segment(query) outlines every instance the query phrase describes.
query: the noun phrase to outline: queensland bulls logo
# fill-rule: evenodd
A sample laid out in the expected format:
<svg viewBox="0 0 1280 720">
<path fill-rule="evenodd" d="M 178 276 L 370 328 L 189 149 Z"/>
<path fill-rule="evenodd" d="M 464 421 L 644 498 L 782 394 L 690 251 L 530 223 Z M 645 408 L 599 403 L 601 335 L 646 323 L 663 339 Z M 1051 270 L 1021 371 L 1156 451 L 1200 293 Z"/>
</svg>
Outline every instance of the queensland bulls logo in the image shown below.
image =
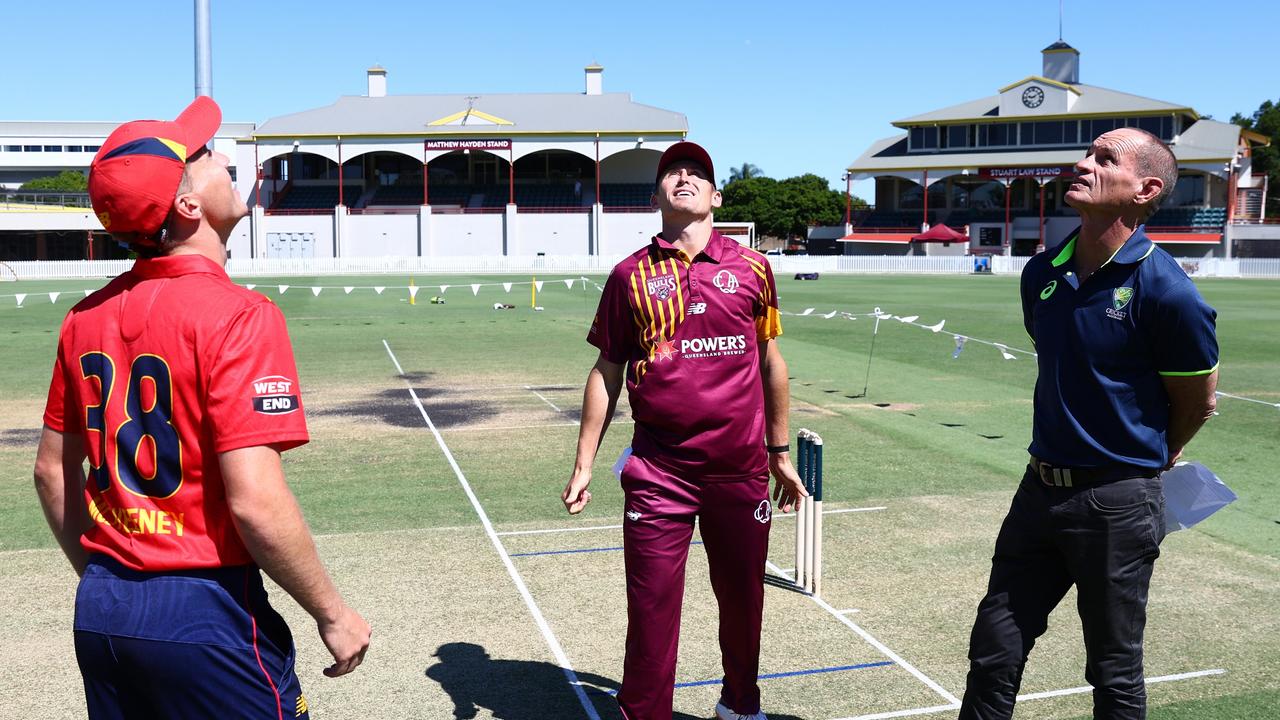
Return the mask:
<svg viewBox="0 0 1280 720">
<path fill-rule="evenodd" d="M 713 277 L 713 284 L 724 293 L 729 294 L 735 294 L 739 286 L 739 282 L 735 275 L 728 270 L 722 270 Z"/>
<path fill-rule="evenodd" d="M 671 275 L 663 275 L 652 278 L 647 281 L 647 291 L 650 296 L 658 298 L 660 300 L 667 300 L 676 290 L 677 286 L 675 277 Z"/>
</svg>

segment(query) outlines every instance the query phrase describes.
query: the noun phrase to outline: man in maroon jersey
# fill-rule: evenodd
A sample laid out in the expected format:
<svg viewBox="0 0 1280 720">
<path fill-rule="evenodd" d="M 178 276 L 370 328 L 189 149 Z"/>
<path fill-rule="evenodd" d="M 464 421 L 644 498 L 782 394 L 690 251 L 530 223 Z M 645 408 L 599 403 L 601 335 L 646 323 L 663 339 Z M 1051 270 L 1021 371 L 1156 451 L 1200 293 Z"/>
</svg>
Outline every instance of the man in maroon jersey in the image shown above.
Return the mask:
<svg viewBox="0 0 1280 720">
<path fill-rule="evenodd" d="M 199 96 L 174 122 L 134 121 L 115 129 L 92 161 L 88 185 L 93 208 L 106 230 L 140 255 L 132 269 L 73 307 L 62 326 L 35 469 L 36 490 L 54 535 L 80 578 L 76 601 L 75 644 L 91 718 L 178 717 L 308 717 L 294 667 L 295 655 L 289 628 L 268 603 L 259 567 L 316 619 L 320 636 L 336 662 L 324 671 L 332 678 L 352 671 L 363 659 L 372 632 L 366 621 L 343 601 L 318 557 L 308 529 L 283 476 L 280 453 L 309 441 L 284 316 L 267 298 L 232 284 L 224 269 L 227 237 L 248 209 L 231 184 L 226 157 L 205 147 L 221 124 L 221 111 L 211 99 Z"/>
<path fill-rule="evenodd" d="M 777 505 L 786 513 L 805 492 L 788 456 L 789 385 L 786 367 L 774 339 L 781 334 L 774 277 L 765 256 L 713 231 L 712 213 L 721 203 L 709 154 L 693 142 L 679 142 L 667 150 L 659 160 L 653 204 L 661 211 L 663 229 L 650 243 L 618 264 L 609 276 L 587 341 L 601 350 L 586 382 L 575 467 L 561 498 L 570 513 L 579 513 L 590 500 L 591 468 L 625 380 L 635 422 L 632 452 L 620 474 L 625 496 L 624 542 L 628 600 L 628 628 L 623 682 L 617 700 L 627 720 L 670 720 L 685 566 L 696 517 L 707 553 L 712 585 L 718 601 L 724 682 L 716 712 L 719 719 L 763 720 L 757 679 L 765 565 L 771 516 L 767 476 L 773 473 Z"/>
</svg>

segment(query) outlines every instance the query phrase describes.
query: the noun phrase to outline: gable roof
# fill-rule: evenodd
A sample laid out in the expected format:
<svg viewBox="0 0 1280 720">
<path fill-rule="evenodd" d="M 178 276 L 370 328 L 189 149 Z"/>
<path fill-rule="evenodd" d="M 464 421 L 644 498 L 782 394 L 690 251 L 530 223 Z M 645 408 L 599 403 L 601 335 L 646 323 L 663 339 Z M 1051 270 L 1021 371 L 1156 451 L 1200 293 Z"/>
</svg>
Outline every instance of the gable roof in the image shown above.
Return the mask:
<svg viewBox="0 0 1280 720">
<path fill-rule="evenodd" d="M 257 128 L 255 138 L 288 138 L 310 136 L 372 136 L 489 135 L 615 133 L 688 133 L 686 115 L 634 102 L 629 93 L 608 93 L 597 95 L 574 93 L 546 93 L 540 94 L 447 95 L 396 95 L 381 97 L 343 96 L 331 105 L 269 119 Z M 459 124 L 469 111 L 476 124 Z"/>
<path fill-rule="evenodd" d="M 1189 107 L 1090 85 L 1072 84 L 1066 86 L 1080 95 L 1066 114 L 1035 116 L 1019 115 L 1016 119 L 1020 121 L 1031 121 L 1055 118 L 1060 119 L 1084 116 L 1107 115 L 1175 113 L 1190 114 L 1194 119 L 1200 116 Z M 894 121 L 893 126 L 905 128 L 913 125 L 960 122 L 989 122 L 1000 119 L 999 113 L 1000 99 L 998 94 Z M 1032 76 L 1005 87 L 1010 88 L 1039 77 Z M 1053 81 L 1053 85 L 1066 85 Z"/>
</svg>

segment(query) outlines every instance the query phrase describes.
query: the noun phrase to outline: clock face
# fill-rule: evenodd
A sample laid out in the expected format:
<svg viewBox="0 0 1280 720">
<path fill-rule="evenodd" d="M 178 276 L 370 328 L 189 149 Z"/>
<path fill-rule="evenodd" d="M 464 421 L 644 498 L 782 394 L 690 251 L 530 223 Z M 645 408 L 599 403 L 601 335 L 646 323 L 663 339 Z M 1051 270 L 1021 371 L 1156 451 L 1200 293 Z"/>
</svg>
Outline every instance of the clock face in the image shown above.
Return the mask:
<svg viewBox="0 0 1280 720">
<path fill-rule="evenodd" d="M 1029 108 L 1035 108 L 1041 105 L 1045 96 L 1043 89 L 1037 86 L 1029 86 L 1023 92 L 1021 98 L 1024 105 Z"/>
</svg>

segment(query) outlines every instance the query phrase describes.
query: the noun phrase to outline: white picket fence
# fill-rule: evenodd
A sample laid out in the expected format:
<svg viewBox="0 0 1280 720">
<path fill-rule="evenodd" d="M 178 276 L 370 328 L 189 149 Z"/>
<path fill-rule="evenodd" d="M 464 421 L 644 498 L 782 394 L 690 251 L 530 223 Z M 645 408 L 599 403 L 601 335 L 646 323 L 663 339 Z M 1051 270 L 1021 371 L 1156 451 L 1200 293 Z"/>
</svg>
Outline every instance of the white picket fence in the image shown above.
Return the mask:
<svg viewBox="0 0 1280 720">
<path fill-rule="evenodd" d="M 386 274 L 435 274 L 602 275 L 620 260 L 621 256 L 566 255 L 562 256 L 494 256 L 276 259 L 231 259 L 226 266 L 229 274 L 236 277 L 269 277 Z M 970 256 L 773 256 L 769 258 L 777 276 L 797 273 L 866 274 L 971 274 L 974 270 L 974 258 Z M 113 277 L 124 272 L 133 264 L 131 260 L 102 261 L 28 261 L 0 263 L 0 279 L 67 279 Z M 1233 260 L 1190 258 L 1178 261 L 1194 277 L 1280 278 L 1280 259 L 1251 259 Z M 1025 257 L 991 256 L 992 274 L 1019 274 L 1029 259 Z"/>
</svg>

